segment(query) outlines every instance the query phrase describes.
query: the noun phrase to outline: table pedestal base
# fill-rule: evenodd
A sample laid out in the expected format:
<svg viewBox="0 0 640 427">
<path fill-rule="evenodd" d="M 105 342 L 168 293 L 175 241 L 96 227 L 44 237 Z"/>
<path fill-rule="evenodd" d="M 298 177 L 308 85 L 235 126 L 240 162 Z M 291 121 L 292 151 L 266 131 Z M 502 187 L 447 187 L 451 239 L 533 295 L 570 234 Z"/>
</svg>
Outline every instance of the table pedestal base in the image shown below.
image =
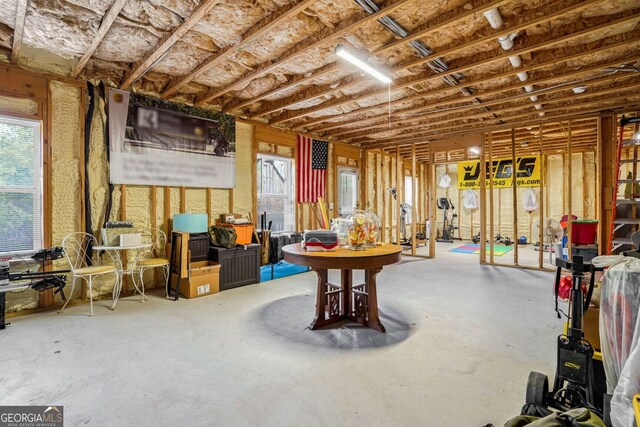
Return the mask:
<svg viewBox="0 0 640 427">
<path fill-rule="evenodd" d="M 328 282 L 328 269 L 315 268 L 318 278 L 318 283 L 316 305 L 316 316 L 310 327 L 312 331 L 343 320 L 350 320 L 380 332 L 386 331 L 379 318 L 378 312 L 376 286 L 376 276 L 383 268 L 365 269 L 365 283 L 358 285 L 352 285 L 352 269 L 341 269 L 341 284 L 339 285 Z"/>
</svg>

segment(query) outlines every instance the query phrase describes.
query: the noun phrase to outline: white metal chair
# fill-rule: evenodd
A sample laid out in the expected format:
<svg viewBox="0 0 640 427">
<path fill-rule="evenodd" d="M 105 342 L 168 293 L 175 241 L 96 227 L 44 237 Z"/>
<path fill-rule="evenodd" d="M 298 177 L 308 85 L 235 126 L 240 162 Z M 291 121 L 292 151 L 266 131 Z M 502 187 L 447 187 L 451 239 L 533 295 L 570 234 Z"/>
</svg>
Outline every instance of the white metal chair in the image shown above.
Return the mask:
<svg viewBox="0 0 640 427">
<path fill-rule="evenodd" d="M 89 233 L 77 232 L 68 235 L 63 239 L 62 246 L 64 250 L 65 256 L 70 266 L 72 277 L 72 287 L 69 297 L 61 309 L 58 313 L 62 313 L 70 300 L 75 288 L 76 280 L 80 279 L 85 281 L 88 285 L 90 301 L 90 316 L 94 316 L 93 309 L 93 282 L 95 278 L 99 278 L 105 275 L 114 274 L 115 278 L 114 289 L 113 293 L 116 294 L 120 285 L 120 278 L 119 273 L 114 265 L 89 265 L 91 260 L 87 252 L 89 246 L 97 246 L 97 239 Z"/>
<path fill-rule="evenodd" d="M 160 268 L 163 273 L 165 281 L 165 289 L 169 279 L 169 260 L 166 254 L 166 250 L 167 236 L 162 230 L 155 228 L 142 233 L 142 239 L 144 243 L 151 243 L 151 248 L 141 253 L 135 267 L 139 281 L 139 285 L 133 274 L 134 284 L 142 296 L 141 303 L 148 299 L 144 292 L 144 272 L 149 269 Z"/>
</svg>

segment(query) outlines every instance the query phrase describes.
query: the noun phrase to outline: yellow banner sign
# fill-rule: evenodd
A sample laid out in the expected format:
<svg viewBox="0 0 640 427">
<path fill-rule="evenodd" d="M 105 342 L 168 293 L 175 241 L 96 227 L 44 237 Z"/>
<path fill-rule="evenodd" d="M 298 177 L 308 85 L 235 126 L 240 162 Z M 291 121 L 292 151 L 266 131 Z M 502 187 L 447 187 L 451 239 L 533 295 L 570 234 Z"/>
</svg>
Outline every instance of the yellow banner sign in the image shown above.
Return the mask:
<svg viewBox="0 0 640 427">
<path fill-rule="evenodd" d="M 541 180 L 541 168 L 539 156 L 524 156 L 516 158 L 516 183 L 517 187 L 536 187 L 540 186 Z M 490 184 L 489 179 L 493 179 L 493 188 L 509 188 L 513 186 L 512 162 L 511 158 L 493 159 L 491 166 L 487 161 L 485 165 L 486 173 L 486 188 L 489 188 Z M 458 162 L 458 189 L 480 189 L 480 160 L 473 160 Z"/>
</svg>

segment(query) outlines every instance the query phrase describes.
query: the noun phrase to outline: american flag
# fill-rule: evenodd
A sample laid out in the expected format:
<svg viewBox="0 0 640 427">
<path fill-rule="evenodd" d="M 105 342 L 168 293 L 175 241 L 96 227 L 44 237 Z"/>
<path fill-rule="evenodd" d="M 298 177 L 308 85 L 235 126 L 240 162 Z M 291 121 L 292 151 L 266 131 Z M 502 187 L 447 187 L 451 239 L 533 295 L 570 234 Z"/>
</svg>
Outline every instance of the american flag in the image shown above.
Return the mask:
<svg viewBox="0 0 640 427">
<path fill-rule="evenodd" d="M 328 141 L 317 140 L 298 134 L 297 139 L 298 156 L 297 161 L 297 203 L 316 203 L 319 196 L 325 198 L 326 184 L 326 174 L 328 155 Z"/>
</svg>

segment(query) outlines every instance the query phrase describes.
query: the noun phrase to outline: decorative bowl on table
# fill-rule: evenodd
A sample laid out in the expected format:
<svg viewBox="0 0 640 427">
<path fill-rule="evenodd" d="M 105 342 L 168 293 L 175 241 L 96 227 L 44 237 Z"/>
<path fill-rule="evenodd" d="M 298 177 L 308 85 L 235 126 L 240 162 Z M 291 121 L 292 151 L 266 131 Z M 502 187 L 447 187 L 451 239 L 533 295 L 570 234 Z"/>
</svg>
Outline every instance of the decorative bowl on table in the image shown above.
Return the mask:
<svg viewBox="0 0 640 427">
<path fill-rule="evenodd" d="M 367 243 L 369 232 L 369 227 L 367 215 L 363 210 L 356 210 L 348 217 L 349 223 L 348 240 L 349 248 L 353 250 L 365 250 L 367 247 Z"/>
</svg>

